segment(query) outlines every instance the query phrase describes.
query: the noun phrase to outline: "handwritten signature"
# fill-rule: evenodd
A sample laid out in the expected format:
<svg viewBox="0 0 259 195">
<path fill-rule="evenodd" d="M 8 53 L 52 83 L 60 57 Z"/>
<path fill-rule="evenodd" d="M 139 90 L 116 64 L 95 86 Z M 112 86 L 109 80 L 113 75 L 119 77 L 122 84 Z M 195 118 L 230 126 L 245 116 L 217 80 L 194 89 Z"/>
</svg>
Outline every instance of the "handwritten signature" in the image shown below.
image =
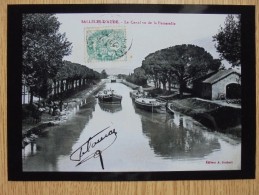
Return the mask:
<svg viewBox="0 0 259 195">
<path fill-rule="evenodd" d="M 103 160 L 102 156 L 102 152 L 106 150 L 108 148 L 114 143 L 117 138 L 117 134 L 116 129 L 111 126 L 109 126 L 104 129 L 100 131 L 93 136 L 88 138 L 89 139 L 74 151 L 72 153 L 70 156 L 70 160 L 73 161 L 79 161 L 79 163 L 75 166 L 78 166 L 92 158 L 96 158 L 99 157 L 102 168 L 103 170 L 104 168 Z"/>
</svg>

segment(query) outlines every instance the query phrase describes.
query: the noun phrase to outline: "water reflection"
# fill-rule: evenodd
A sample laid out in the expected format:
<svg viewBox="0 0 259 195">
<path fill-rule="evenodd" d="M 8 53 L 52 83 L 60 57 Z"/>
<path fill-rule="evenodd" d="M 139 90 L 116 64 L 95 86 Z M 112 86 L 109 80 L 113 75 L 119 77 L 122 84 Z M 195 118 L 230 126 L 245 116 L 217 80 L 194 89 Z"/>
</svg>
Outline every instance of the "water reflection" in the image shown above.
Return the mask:
<svg viewBox="0 0 259 195">
<path fill-rule="evenodd" d="M 76 120 L 73 120 L 73 117 L 61 126 L 55 126 L 48 128 L 47 132 L 43 138 L 42 136 L 37 140 L 37 144 L 33 142 L 33 149 L 30 148 L 30 144 L 26 146 L 23 152 L 23 157 L 24 163 L 23 165 L 25 170 L 50 171 L 58 171 L 57 155 L 66 155 L 71 153 L 71 150 L 74 143 L 78 138 L 88 122 L 92 119 L 93 115 L 92 113 L 94 109 L 91 108 L 96 106 L 96 102 L 93 98 L 89 98 L 88 101 L 92 100 L 91 104 L 87 104 L 81 105 L 81 108 L 85 108 L 79 110 L 79 106 L 76 107 L 77 111 Z M 36 152 L 38 154 L 35 156 Z"/>
<path fill-rule="evenodd" d="M 32 142 L 27 145 L 22 149 L 22 153 L 23 159 L 24 159 L 29 156 L 36 154 L 37 150 L 36 147 L 37 147 L 35 142 Z"/>
<path fill-rule="evenodd" d="M 150 147 L 154 150 L 155 154 L 159 156 L 164 158 L 177 159 L 187 159 L 191 158 L 200 159 L 221 148 L 220 144 L 218 140 L 215 136 L 211 136 L 202 130 L 201 125 L 189 117 L 176 113 L 173 115 L 166 115 L 147 113 L 146 112 L 144 116 L 142 111 L 136 109 L 136 113 L 141 114 L 141 118 L 143 133 L 150 139 L 149 143 Z"/>
<path fill-rule="evenodd" d="M 118 112 L 122 110 L 122 105 L 120 104 L 110 104 L 100 103 L 99 101 L 99 105 L 102 110 L 107 112 L 112 113 Z"/>
<path fill-rule="evenodd" d="M 204 159 L 213 160 L 220 160 L 224 157 L 228 158 L 222 160 L 233 160 L 233 165 L 228 169 L 240 169 L 240 142 L 234 142 L 218 136 L 213 132 L 208 132 L 206 128 L 196 121 L 189 117 L 176 113 L 172 114 L 164 113 L 152 113 L 136 108 L 128 94 L 131 89 L 120 83 L 107 83 L 105 87 L 114 89 L 120 93 L 123 97 L 121 105 L 109 105 L 99 104 L 97 100 L 93 97 L 83 100 L 80 105 L 76 107 L 74 111 L 77 114 L 72 114 L 69 120 L 61 125 L 48 128 L 44 136 L 40 136 L 35 143 L 26 147 L 23 152 L 23 171 L 78 171 L 87 172 L 102 171 L 99 159 L 91 159 L 82 165 L 75 167 L 75 163 L 69 159 L 72 152 L 84 143 L 92 136 L 112 122 L 118 134 L 118 138 L 114 144 L 102 154 L 105 166 L 105 171 L 159 171 L 182 170 L 212 170 L 211 166 L 204 163 Z M 224 169 L 221 165 L 216 169 Z"/>
</svg>

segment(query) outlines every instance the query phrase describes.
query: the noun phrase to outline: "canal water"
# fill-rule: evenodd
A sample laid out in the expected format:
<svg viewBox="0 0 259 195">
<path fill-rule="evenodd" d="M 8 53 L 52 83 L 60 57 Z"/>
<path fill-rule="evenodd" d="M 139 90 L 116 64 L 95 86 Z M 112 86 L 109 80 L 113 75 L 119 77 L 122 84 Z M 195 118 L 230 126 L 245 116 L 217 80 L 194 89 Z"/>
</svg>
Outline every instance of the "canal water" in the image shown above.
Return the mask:
<svg viewBox="0 0 259 195">
<path fill-rule="evenodd" d="M 114 90 L 123 96 L 121 106 L 100 104 L 96 98 L 90 97 L 82 102 L 81 106 L 75 107 L 75 114 L 64 123 L 60 125 L 51 127 L 33 143 L 26 146 L 22 153 L 24 171 L 32 171 L 101 172 L 103 171 L 108 172 L 113 171 L 117 172 L 146 171 L 179 171 L 202 170 L 240 170 L 241 166 L 241 144 L 240 140 L 231 138 L 225 135 L 211 131 L 190 117 L 177 113 L 173 114 L 165 113 L 153 113 L 135 108 L 134 104 L 130 98 L 129 93 L 132 89 L 120 83 L 106 83 L 104 87 L 105 88 Z"/>
</svg>

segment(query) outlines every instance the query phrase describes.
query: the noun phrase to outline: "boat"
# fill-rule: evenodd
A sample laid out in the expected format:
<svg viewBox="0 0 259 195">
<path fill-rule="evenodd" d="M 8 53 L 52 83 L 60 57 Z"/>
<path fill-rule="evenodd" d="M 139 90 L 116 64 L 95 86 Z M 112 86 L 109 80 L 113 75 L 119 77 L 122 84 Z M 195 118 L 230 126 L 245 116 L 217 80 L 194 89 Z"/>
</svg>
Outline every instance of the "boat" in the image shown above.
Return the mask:
<svg viewBox="0 0 259 195">
<path fill-rule="evenodd" d="M 178 93 L 176 92 L 172 92 L 172 94 L 168 95 L 161 95 L 156 98 L 158 98 L 164 101 L 166 101 L 171 100 L 175 98 L 176 95 L 177 97 Z"/>
<path fill-rule="evenodd" d="M 138 90 L 134 90 L 130 92 L 130 97 L 134 100 L 138 98 L 145 97 L 145 93 L 143 92 L 139 92 Z"/>
<path fill-rule="evenodd" d="M 157 102 L 158 102 L 164 106 L 166 107 L 168 103 L 167 102 L 167 101 L 162 99 L 158 97 L 155 98 Z"/>
<path fill-rule="evenodd" d="M 116 104 L 120 104 L 122 99 L 122 96 L 117 94 L 115 91 L 110 89 L 111 90 L 106 90 L 108 89 L 104 90 L 98 93 L 96 96 L 98 99 L 100 103 L 105 103 Z"/>
<path fill-rule="evenodd" d="M 116 83 L 116 78 L 114 77 L 109 78 L 111 79 L 111 83 Z"/>
<path fill-rule="evenodd" d="M 120 104 L 115 104 L 99 103 L 100 108 L 104 111 L 106 112 L 113 113 L 118 112 L 122 110 L 122 105 Z"/>
<path fill-rule="evenodd" d="M 164 108 L 164 104 L 161 103 L 156 100 L 157 99 L 151 98 L 137 98 L 136 97 L 135 102 L 136 107 L 147 111 L 154 112 L 159 112 L 157 113 L 163 112 L 165 107 Z"/>
<path fill-rule="evenodd" d="M 134 100 L 138 98 L 145 97 L 147 96 L 147 92 L 144 92 L 142 87 L 141 86 L 137 89 L 139 90 L 134 90 L 130 92 L 130 96 L 132 99 L 133 100 Z"/>
</svg>

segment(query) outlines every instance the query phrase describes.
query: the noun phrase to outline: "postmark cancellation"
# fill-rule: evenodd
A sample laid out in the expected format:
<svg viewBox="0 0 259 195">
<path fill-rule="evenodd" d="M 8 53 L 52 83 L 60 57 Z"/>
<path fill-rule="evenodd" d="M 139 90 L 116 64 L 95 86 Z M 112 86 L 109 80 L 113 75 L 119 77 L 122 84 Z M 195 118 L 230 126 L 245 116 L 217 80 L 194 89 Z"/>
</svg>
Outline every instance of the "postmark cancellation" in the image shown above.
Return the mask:
<svg viewBox="0 0 259 195">
<path fill-rule="evenodd" d="M 127 52 L 130 48 L 127 48 L 127 43 L 126 28 L 124 27 L 115 27 L 117 28 L 111 27 L 113 28 L 107 27 L 99 27 L 97 28 L 85 28 L 85 52 L 86 62 L 96 62 L 117 61 L 126 61 L 127 59 Z"/>
</svg>

